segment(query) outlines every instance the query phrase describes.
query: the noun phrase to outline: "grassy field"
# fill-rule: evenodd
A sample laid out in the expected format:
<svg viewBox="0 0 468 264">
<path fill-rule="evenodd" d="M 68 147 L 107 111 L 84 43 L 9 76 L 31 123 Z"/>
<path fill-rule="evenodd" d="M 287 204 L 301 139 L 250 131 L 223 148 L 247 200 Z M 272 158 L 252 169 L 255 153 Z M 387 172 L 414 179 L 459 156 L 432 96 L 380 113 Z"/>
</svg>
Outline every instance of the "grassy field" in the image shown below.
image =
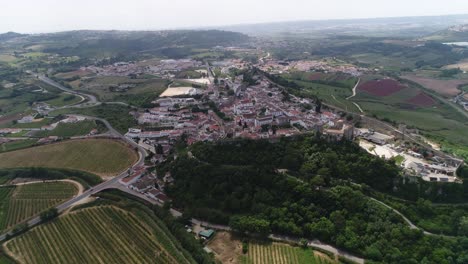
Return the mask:
<svg viewBox="0 0 468 264">
<path fill-rule="evenodd" d="M 0 187 L 0 195 L 1 199 L 0 208 L 0 230 L 8 229 L 34 216 L 47 209 L 59 204 L 64 201 L 70 198 L 77 193 L 77 188 L 73 183 L 65 182 L 49 182 L 45 183 L 37 183 L 8 187 Z"/>
<path fill-rule="evenodd" d="M 8 254 L 25 263 L 139 263 L 195 263 L 192 259 L 183 254 L 175 248 L 174 242 L 169 234 L 156 222 L 151 219 L 141 218 L 134 214 L 116 207 L 108 206 L 99 206 L 79 210 L 63 216 L 57 220 L 37 227 L 18 237 L 11 240 L 4 245 Z"/>
<path fill-rule="evenodd" d="M 101 132 L 106 131 L 106 127 L 102 124 L 98 124 L 93 120 L 86 120 L 81 122 L 73 123 L 62 123 L 58 124 L 56 128 L 50 131 L 39 131 L 33 136 L 41 137 L 54 136 L 65 137 L 69 137 L 85 135 L 89 134 L 91 130 L 96 129 Z"/>
<path fill-rule="evenodd" d="M 325 254 L 313 251 L 309 248 L 305 249 L 284 244 L 278 243 L 268 243 L 264 244 L 256 243 L 249 243 L 249 248 L 247 254 L 241 257 L 241 264 L 262 264 L 266 263 L 273 264 L 300 264 L 304 263 L 313 264 L 333 264 L 338 263 Z"/>
<path fill-rule="evenodd" d="M 291 74 L 286 74 L 282 76 L 289 81 L 293 81 L 302 87 L 301 94 L 306 97 L 315 96 L 319 98 L 328 104 L 337 106 L 348 111 L 358 112 L 359 110 L 352 102 L 345 99 L 352 95 L 352 89 L 354 85 L 357 80 L 349 77 L 346 79 L 335 81 L 342 87 L 333 86 L 332 83 L 326 85 L 326 82 L 331 80 L 335 75 L 331 75 L 322 74 L 323 76 L 322 83 L 318 83 L 317 80 L 309 80 L 310 76 L 321 74 L 322 73 L 315 73 L 315 74 L 300 72 L 295 72 Z"/>
<path fill-rule="evenodd" d="M 32 146 L 38 141 L 34 139 L 24 139 L 26 140 L 21 140 L 13 141 L 1 144 L 0 145 L 0 152 L 6 152 L 21 149 L 27 148 Z"/>
<path fill-rule="evenodd" d="M 373 115 L 381 119 L 388 120 L 398 123 L 404 123 L 411 127 L 415 127 L 421 130 L 425 134 L 434 137 L 443 138 L 450 142 L 463 145 L 468 145 L 468 140 L 465 135 L 465 134 L 468 129 L 468 125 L 457 113 L 452 111 L 449 107 L 444 104 L 441 104 L 436 107 L 429 108 L 403 109 L 397 105 L 387 104 L 380 102 L 359 100 L 356 100 L 368 115 Z"/>
<path fill-rule="evenodd" d="M 0 264 L 15 264 L 15 262 L 11 259 L 2 253 L 0 253 Z"/>
<path fill-rule="evenodd" d="M 47 103 L 53 106 L 57 107 L 61 107 L 66 105 L 70 105 L 78 103 L 82 100 L 82 98 L 74 95 L 65 94 L 63 93 L 57 98 L 50 100 L 44 102 Z"/>
<path fill-rule="evenodd" d="M 328 104 L 337 106 L 348 111 L 358 112 L 360 110 L 350 101 L 346 100 L 346 98 L 352 95 L 352 88 L 344 88 L 331 86 L 329 85 L 313 83 L 301 81 L 295 81 L 300 85 L 307 88 L 302 92 L 306 96 L 316 96 Z"/>
<path fill-rule="evenodd" d="M 7 123 L 3 124 L 0 127 L 19 128 L 40 128 L 43 126 L 48 125 L 52 123 L 52 119 L 46 118 L 42 118 L 44 119 L 38 119 L 31 123 L 15 123 L 17 124 Z"/>
<path fill-rule="evenodd" d="M 137 154 L 123 143 L 115 140 L 103 139 L 88 139 L 84 140 L 73 140 L 21 150 L 14 151 L 0 154 L 0 168 L 33 167 L 67 168 L 85 171 L 102 176 L 113 176 L 123 171 L 134 163 L 138 159 Z"/>
<path fill-rule="evenodd" d="M 12 63 L 18 60 L 15 56 L 8 54 L 0 54 L 0 62 Z"/>
</svg>

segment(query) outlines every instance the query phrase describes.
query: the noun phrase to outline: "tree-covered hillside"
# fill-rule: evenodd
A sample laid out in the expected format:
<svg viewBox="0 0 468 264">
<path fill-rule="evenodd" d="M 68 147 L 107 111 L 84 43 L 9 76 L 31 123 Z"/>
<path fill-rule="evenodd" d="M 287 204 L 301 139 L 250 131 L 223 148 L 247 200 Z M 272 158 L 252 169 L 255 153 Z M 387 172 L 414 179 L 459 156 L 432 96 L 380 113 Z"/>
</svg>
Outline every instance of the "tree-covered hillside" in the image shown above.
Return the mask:
<svg viewBox="0 0 468 264">
<path fill-rule="evenodd" d="M 50 34 L 33 35 L 25 40 L 30 45 L 35 45 L 40 44 L 44 46 L 43 52 L 50 53 L 54 53 L 64 56 L 78 56 L 81 58 L 98 58 L 104 55 L 110 57 L 125 53 L 130 57 L 142 53 L 165 56 L 172 58 L 177 57 L 182 57 L 190 54 L 192 48 L 211 48 L 217 46 L 227 46 L 244 44 L 249 38 L 244 34 L 232 32 L 215 30 L 191 31 L 179 30 L 181 31 L 73 31 Z"/>
<path fill-rule="evenodd" d="M 278 142 L 240 140 L 217 143 L 198 143 L 188 149 L 192 155 L 181 155 L 176 160 L 161 167 L 160 172 L 170 171 L 176 182 L 168 188 L 168 193 L 173 197 L 175 206 L 194 216 L 213 222 L 224 223 L 239 231 L 266 234 L 271 232 L 309 238 L 317 238 L 375 261 L 387 263 L 463 263 L 468 260 L 468 239 L 464 237 L 451 238 L 423 235 L 422 231 L 410 228 L 399 215 L 368 197 L 376 189 L 381 192 L 392 193 L 394 189 L 398 189 L 400 182 L 399 170 L 393 161 L 386 161 L 368 154 L 351 142 L 327 143 L 310 135 L 293 139 L 283 139 Z"/>
</svg>

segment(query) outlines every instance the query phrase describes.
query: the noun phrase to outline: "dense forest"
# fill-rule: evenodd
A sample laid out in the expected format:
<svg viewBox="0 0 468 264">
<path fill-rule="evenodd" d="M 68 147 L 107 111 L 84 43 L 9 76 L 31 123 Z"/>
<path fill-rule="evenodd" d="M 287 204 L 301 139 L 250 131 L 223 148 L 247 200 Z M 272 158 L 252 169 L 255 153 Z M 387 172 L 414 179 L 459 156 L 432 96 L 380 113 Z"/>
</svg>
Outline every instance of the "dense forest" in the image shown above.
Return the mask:
<svg viewBox="0 0 468 264">
<path fill-rule="evenodd" d="M 243 232 L 266 234 L 271 232 L 309 238 L 318 238 L 371 260 L 386 263 L 466 263 L 468 259 L 468 238 L 462 236 L 454 238 L 424 235 L 420 230 L 410 229 L 400 216 L 368 197 L 372 192 L 391 193 L 401 184 L 399 170 L 393 161 L 386 161 L 368 154 L 351 142 L 328 143 L 313 136 L 303 136 L 292 139 L 282 139 L 277 142 L 240 140 L 217 143 L 198 143 L 189 148 L 192 155 L 180 155 L 175 161 L 160 166 L 160 172 L 170 171 L 176 182 L 166 190 L 173 198 L 174 205 L 191 215 L 214 222 L 228 224 L 234 229 Z"/>
</svg>

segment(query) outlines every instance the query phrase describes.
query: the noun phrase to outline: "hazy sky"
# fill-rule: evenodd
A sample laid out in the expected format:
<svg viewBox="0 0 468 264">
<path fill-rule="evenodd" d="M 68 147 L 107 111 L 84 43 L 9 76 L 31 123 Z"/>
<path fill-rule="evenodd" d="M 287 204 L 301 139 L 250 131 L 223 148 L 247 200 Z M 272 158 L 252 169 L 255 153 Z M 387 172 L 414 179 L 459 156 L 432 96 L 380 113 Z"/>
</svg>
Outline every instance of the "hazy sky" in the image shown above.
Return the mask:
<svg viewBox="0 0 468 264">
<path fill-rule="evenodd" d="M 195 27 L 225 25 L 264 22 L 317 19 L 361 18 L 406 16 L 418 16 L 452 14 L 468 14 L 468 0 L 295 0 L 72 0 L 0 0 L 0 32 L 13 31 L 28 33 L 47 32 L 81 29 L 123 29 L 128 30 L 141 29 L 145 30 L 158 29 L 170 29 L 184 27 Z"/>
</svg>

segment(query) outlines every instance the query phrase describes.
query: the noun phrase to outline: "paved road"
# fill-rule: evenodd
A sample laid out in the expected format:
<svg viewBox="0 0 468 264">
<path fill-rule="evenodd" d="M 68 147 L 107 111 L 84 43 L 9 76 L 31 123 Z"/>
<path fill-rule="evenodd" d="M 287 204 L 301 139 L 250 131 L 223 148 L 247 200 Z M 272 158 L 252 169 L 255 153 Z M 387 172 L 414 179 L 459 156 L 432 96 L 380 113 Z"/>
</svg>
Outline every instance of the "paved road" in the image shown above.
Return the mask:
<svg viewBox="0 0 468 264">
<path fill-rule="evenodd" d="M 131 169 L 128 169 L 116 177 L 112 178 L 112 179 L 95 186 L 82 193 L 82 194 L 75 197 L 61 204 L 56 207 L 60 213 L 72 206 L 73 204 L 101 191 L 108 188 L 108 186 L 113 184 L 122 178 L 128 175 L 128 171 Z M 27 222 L 29 227 L 35 226 L 35 225 L 39 224 L 41 220 L 39 216 L 33 218 Z M 0 241 L 2 241 L 6 239 L 6 234 L 2 234 L 1 236 L 0 234 Z"/>
<path fill-rule="evenodd" d="M 94 95 L 87 94 L 75 91 L 71 89 L 67 88 L 60 84 L 43 75 L 39 75 L 31 73 L 35 76 L 40 80 L 65 92 L 79 96 L 84 97 L 88 99 L 87 103 L 80 104 L 80 105 L 84 105 L 91 106 L 99 105 L 100 103 Z M 78 107 L 78 105 L 74 105 L 74 107 Z"/>
<path fill-rule="evenodd" d="M 314 247 L 325 250 L 334 254 L 345 258 L 353 261 L 357 263 L 361 264 L 365 263 L 365 259 L 355 256 L 349 253 L 327 244 L 323 243 L 318 240 L 308 240 L 308 246 L 313 247 Z M 272 234 L 268 236 L 270 239 L 278 241 L 294 243 L 299 244 L 301 239 L 299 238 L 281 235 L 276 235 Z"/>
<path fill-rule="evenodd" d="M 109 189 L 110 187 L 115 185 L 121 179 L 129 175 L 130 170 L 136 167 L 144 165 L 144 160 L 147 154 L 146 150 L 144 149 L 131 139 L 127 138 L 114 129 L 107 120 L 100 118 L 88 116 L 82 116 L 91 119 L 98 120 L 104 123 L 108 129 L 110 133 L 119 138 L 127 142 L 138 149 L 139 157 L 138 161 L 130 168 L 123 172 L 119 175 L 109 180 L 91 188 L 79 195 L 57 206 L 58 211 L 62 212 L 72 206 L 73 204 L 82 200 L 105 189 Z M 26 223 L 31 227 L 40 223 L 40 217 L 38 216 L 33 218 Z M 0 235 L 0 241 L 5 240 L 7 233 Z"/>
<path fill-rule="evenodd" d="M 97 97 L 91 94 L 88 94 L 83 92 L 77 91 L 67 88 L 51 79 L 43 75 L 38 75 L 31 72 L 28 73 L 35 75 L 33 76 L 35 76 L 40 80 L 63 91 L 67 93 L 72 94 L 79 96 L 83 98 L 88 98 L 87 102 L 69 105 L 60 108 L 85 108 L 92 107 L 100 105 L 104 103 L 109 104 L 119 105 L 133 107 L 135 107 L 127 103 L 121 102 L 103 102 L 99 101 Z"/>
<path fill-rule="evenodd" d="M 107 120 L 100 118 L 90 116 L 76 115 L 74 116 L 81 116 L 90 119 L 99 120 L 105 124 L 111 134 L 124 140 L 138 149 L 140 158 L 137 163 L 119 175 L 90 189 L 79 195 L 57 206 L 58 211 L 62 212 L 70 207 L 77 202 L 101 191 L 106 189 L 115 188 L 141 198 L 154 204 L 162 206 L 162 204 L 142 194 L 128 188 L 120 184 L 119 180 L 129 175 L 130 170 L 135 167 L 143 165 L 145 158 L 147 154 L 145 150 L 132 140 L 127 138 L 114 129 Z M 326 250 L 359 263 L 364 263 L 364 259 L 352 255 L 336 248 L 330 245 L 324 244 L 317 240 L 308 241 L 308 245 Z M 101 104 L 94 96 L 86 94 L 82 94 L 64 87 L 44 76 L 38 76 L 39 79 L 47 83 L 67 92 L 83 96 L 88 97 L 91 104 Z M 219 230 L 231 231 L 230 226 L 218 225 L 192 218 L 192 223 Z M 268 237 L 275 240 L 298 243 L 300 239 L 291 237 L 272 234 Z M 413 223 L 397 210 L 375 199 L 371 198 L 375 201 L 392 210 L 401 216 L 410 226 L 410 228 L 418 228 Z M 28 221 L 28 225 L 31 227 L 40 223 L 40 217 L 36 217 Z M 183 214 L 175 209 L 171 209 L 172 215 L 178 217 Z M 0 241 L 5 240 L 7 234 L 2 234 L 0 237 Z M 434 234 L 424 231 L 425 234 L 433 235 Z M 126 104 L 117 102 L 115 103 L 127 105 Z M 392 129 L 396 130 L 393 126 Z"/>
<path fill-rule="evenodd" d="M 319 248 L 331 252 L 336 255 L 349 259 L 357 263 L 364 263 L 364 259 L 353 255 L 337 248 L 331 245 L 323 243 L 318 240 L 309 240 L 308 243 L 309 246 Z M 162 206 L 163 204 L 142 194 L 138 192 L 128 188 L 116 182 L 112 186 L 110 185 L 106 188 L 114 188 L 135 196 L 147 201 L 155 205 Z M 223 225 L 215 224 L 197 219 L 193 217 L 191 220 L 192 224 L 199 225 L 208 228 L 225 231 L 233 231 L 229 226 Z M 291 242 L 299 244 L 300 242 L 300 238 L 281 235 L 275 234 L 270 234 L 268 237 L 273 240 L 285 242 Z M 181 212 L 171 208 L 171 214 L 175 217 L 179 217 L 183 214 Z"/>
<path fill-rule="evenodd" d="M 425 230 L 417 226 L 413 223 L 399 211 L 386 204 L 385 203 L 374 198 L 369 198 L 372 200 L 378 203 L 391 210 L 402 217 L 404 221 L 408 224 L 411 229 L 417 229 L 422 231 L 425 235 L 442 236 L 446 237 L 450 237 L 454 238 L 454 236 L 441 235 L 432 233 Z"/>
</svg>

